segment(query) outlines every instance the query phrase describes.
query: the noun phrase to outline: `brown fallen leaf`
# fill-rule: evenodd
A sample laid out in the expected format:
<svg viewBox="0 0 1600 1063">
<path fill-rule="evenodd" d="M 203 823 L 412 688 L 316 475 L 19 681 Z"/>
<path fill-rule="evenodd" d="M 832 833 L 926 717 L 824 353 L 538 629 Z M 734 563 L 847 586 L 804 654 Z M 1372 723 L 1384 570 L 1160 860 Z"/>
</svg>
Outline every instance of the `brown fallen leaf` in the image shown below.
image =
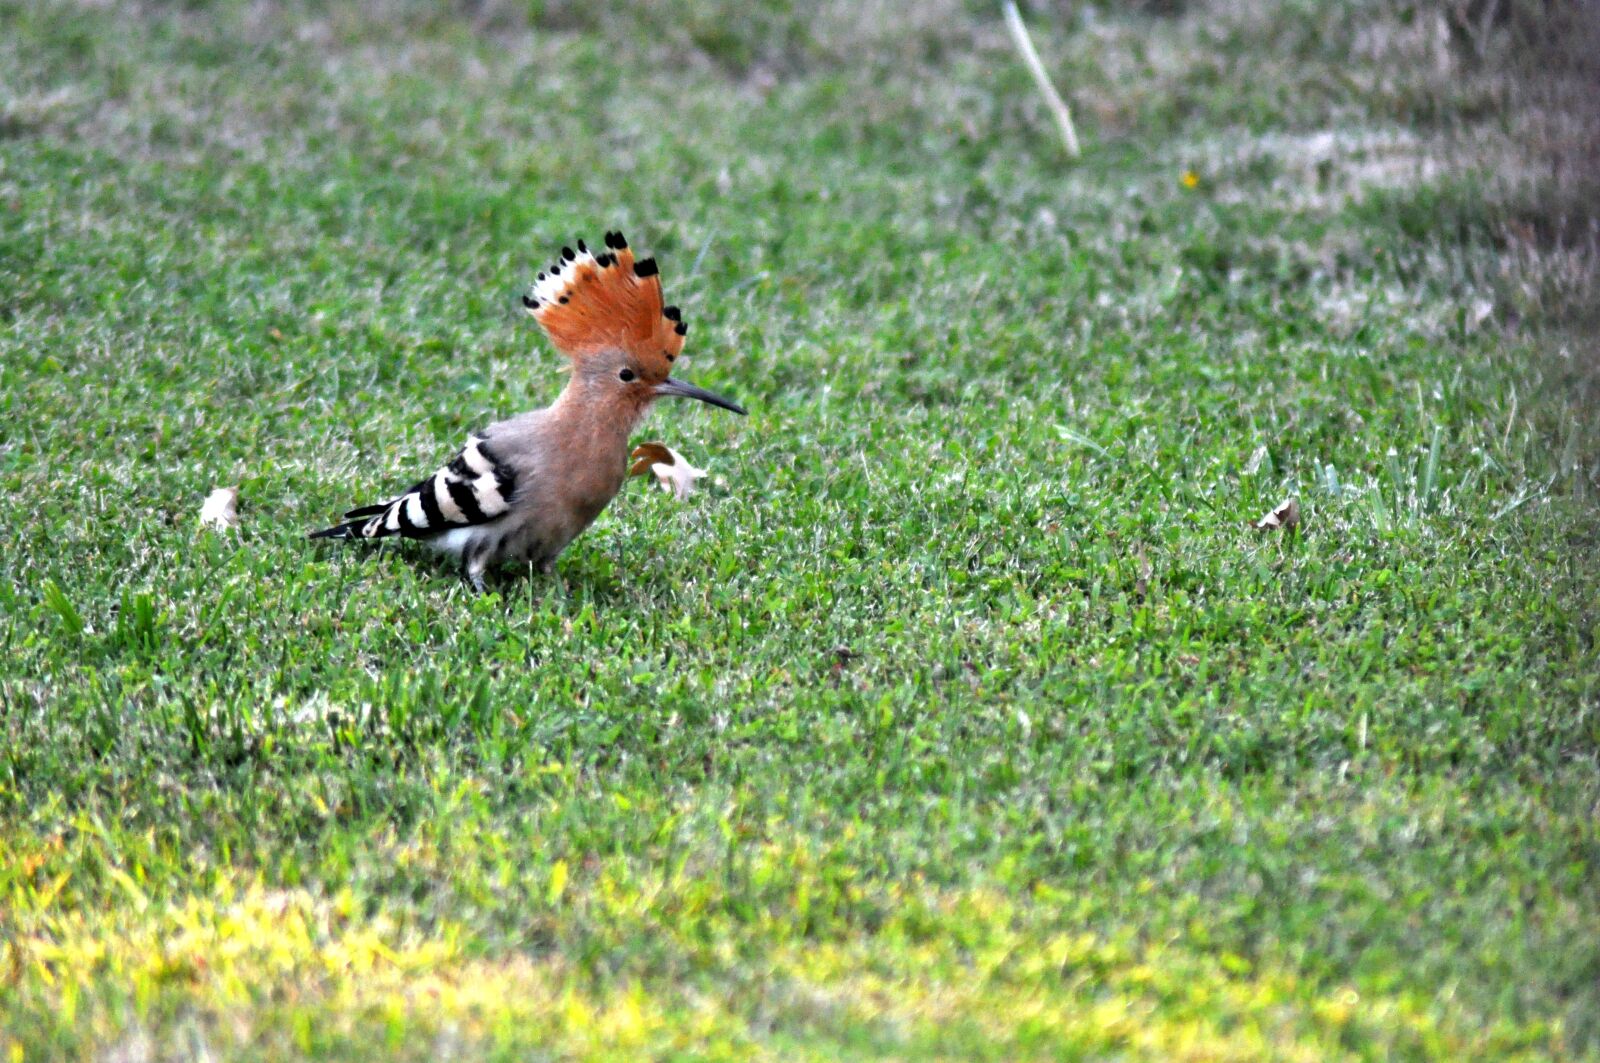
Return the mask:
<svg viewBox="0 0 1600 1063">
<path fill-rule="evenodd" d="M 695 467 L 676 451 L 658 442 L 650 442 L 638 445 L 629 455 L 635 460 L 629 471 L 630 476 L 640 475 L 646 472 L 652 473 L 665 490 L 675 495 L 680 502 L 686 500 L 697 481 L 706 475 L 706 471 Z"/>
<path fill-rule="evenodd" d="M 674 460 L 672 451 L 663 444 L 656 442 L 645 442 L 634 448 L 630 455 L 635 460 L 630 468 L 629 477 L 638 476 L 650 471 L 650 466 L 655 463 L 671 464 Z"/>
<path fill-rule="evenodd" d="M 239 527 L 241 522 L 237 511 L 238 487 L 226 487 L 213 490 L 202 505 L 199 520 L 202 525 L 218 531 L 225 531 Z"/>
<path fill-rule="evenodd" d="M 1286 530 L 1295 528 L 1300 522 L 1300 509 L 1297 499 L 1292 497 L 1285 500 L 1254 523 L 1256 530 Z"/>
</svg>

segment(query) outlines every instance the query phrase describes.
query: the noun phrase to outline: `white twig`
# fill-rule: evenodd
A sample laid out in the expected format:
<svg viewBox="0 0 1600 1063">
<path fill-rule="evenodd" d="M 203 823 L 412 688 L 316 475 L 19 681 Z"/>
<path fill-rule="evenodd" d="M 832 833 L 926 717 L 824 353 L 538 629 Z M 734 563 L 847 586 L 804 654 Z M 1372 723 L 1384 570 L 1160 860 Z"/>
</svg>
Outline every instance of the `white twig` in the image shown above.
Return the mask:
<svg viewBox="0 0 1600 1063">
<path fill-rule="evenodd" d="M 1069 156 L 1076 159 L 1081 153 L 1070 110 L 1049 79 L 1014 0 L 1004 0 L 1003 7 L 1006 24 L 1017 49 L 1032 75 L 1046 104 L 1056 119 Z"/>
</svg>

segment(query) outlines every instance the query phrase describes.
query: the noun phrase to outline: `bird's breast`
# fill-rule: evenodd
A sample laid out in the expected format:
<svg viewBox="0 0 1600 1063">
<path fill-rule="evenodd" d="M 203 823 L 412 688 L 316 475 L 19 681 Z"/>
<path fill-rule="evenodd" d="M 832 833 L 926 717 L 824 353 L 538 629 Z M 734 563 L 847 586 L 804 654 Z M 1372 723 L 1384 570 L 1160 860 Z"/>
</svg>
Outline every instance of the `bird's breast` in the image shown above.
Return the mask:
<svg viewBox="0 0 1600 1063">
<path fill-rule="evenodd" d="M 541 479 L 550 497 L 545 502 L 555 502 L 554 507 L 574 534 L 586 527 L 603 511 L 619 491 L 626 477 L 627 465 L 625 442 L 619 445 L 613 441 L 585 440 L 586 446 L 568 451 L 568 460 L 549 469 Z"/>
</svg>

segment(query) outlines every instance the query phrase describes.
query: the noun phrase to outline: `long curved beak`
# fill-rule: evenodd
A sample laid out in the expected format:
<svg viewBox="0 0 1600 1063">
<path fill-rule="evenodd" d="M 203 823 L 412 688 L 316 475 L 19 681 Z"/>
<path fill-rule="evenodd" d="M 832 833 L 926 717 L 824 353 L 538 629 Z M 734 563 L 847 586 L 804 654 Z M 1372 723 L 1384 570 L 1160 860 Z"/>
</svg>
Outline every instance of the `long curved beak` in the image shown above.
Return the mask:
<svg viewBox="0 0 1600 1063">
<path fill-rule="evenodd" d="M 655 393 L 660 396 L 691 398 L 728 410 L 740 415 L 747 415 L 747 410 L 730 400 L 709 391 L 675 378 L 669 377 L 655 387 Z"/>
</svg>

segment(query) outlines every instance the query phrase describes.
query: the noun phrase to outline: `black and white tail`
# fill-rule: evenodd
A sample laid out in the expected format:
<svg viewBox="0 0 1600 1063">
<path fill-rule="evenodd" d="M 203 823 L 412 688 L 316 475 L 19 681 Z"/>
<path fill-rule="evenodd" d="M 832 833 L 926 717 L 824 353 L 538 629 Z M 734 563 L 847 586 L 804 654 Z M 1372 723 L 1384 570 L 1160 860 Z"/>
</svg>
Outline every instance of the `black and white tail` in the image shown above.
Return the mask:
<svg viewBox="0 0 1600 1063">
<path fill-rule="evenodd" d="M 517 481 L 513 468 L 493 454 L 485 437 L 474 434 L 447 466 L 386 502 L 354 508 L 344 514 L 344 522 L 309 534 L 311 539 L 378 539 L 397 535 L 409 538 L 433 539 L 450 531 L 485 524 L 502 516 L 510 507 Z"/>
</svg>

